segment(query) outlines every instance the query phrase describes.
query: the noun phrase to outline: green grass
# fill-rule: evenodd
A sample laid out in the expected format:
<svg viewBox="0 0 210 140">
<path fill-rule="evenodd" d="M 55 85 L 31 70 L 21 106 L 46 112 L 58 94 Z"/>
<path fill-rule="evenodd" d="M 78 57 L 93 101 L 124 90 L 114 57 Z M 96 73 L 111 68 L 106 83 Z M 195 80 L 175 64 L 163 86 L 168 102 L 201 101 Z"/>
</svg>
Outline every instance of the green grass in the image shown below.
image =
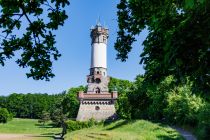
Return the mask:
<svg viewBox="0 0 210 140">
<path fill-rule="evenodd" d="M 183 140 L 183 138 L 178 132 L 171 128 L 160 124 L 152 123 L 148 121 L 142 120 L 132 121 L 120 120 L 105 126 L 97 126 L 90 128 L 80 130 L 71 132 L 67 134 L 66 138 L 69 140 L 96 140 L 100 139 L 105 140 L 155 140 L 159 139 L 166 140 Z"/>
<path fill-rule="evenodd" d="M 143 120 L 129 121 L 124 120 L 120 120 L 110 124 L 104 125 L 96 126 L 89 128 L 76 131 L 70 132 L 65 136 L 66 140 L 100 140 L 98 139 L 105 140 L 155 140 L 159 139 L 166 140 L 181 140 L 183 139 L 178 132 L 177 132 L 169 127 L 160 124 L 152 123 L 148 121 Z M 0 134 L 29 134 L 34 135 L 31 137 L 27 139 L 34 140 L 52 140 L 54 134 L 61 132 L 61 128 L 54 128 L 47 124 L 45 128 L 39 125 L 37 120 L 31 119 L 19 119 L 15 118 L 11 121 L 10 121 L 6 124 L 0 124 Z"/>
<path fill-rule="evenodd" d="M 13 118 L 13 120 L 8 122 L 9 123 L 4 124 L 0 123 L 0 134 L 30 134 L 35 135 L 33 136 L 38 138 L 32 138 L 34 139 L 38 139 L 49 140 L 53 139 L 52 137 L 56 134 L 61 132 L 61 128 L 53 128 L 49 123 L 44 126 L 40 125 L 36 119 L 23 119 Z"/>
</svg>

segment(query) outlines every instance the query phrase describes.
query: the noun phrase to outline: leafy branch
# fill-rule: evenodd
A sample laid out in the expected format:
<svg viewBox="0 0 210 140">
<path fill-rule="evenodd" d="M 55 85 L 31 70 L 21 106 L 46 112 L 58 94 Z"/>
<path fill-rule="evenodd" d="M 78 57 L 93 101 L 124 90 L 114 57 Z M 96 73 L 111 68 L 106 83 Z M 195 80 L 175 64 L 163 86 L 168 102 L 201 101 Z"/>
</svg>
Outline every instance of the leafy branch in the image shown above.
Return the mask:
<svg viewBox="0 0 210 140">
<path fill-rule="evenodd" d="M 46 0 L 32 0 L 28 1 L 22 0 L 2 0 L 0 3 L 1 9 L 0 28 L 4 30 L 0 32 L 2 38 L 0 49 L 0 63 L 3 67 L 6 60 L 12 58 L 17 50 L 21 50 L 22 53 L 19 59 L 16 60 L 18 65 L 23 68 L 28 67 L 30 70 L 26 75 L 36 80 L 48 80 L 55 76 L 52 72 L 52 64 L 53 60 L 57 60 L 61 55 L 55 46 L 55 35 L 53 35 L 53 30 L 57 30 L 59 26 L 63 26 L 65 21 L 68 17 L 64 9 L 66 6 L 70 4 L 68 0 L 54 0 L 50 1 Z M 19 29 L 24 30 L 24 27 L 26 31 L 22 34 L 15 34 Z M 42 15 L 46 15 L 50 22 L 45 22 Z M 28 23 L 27 25 L 23 25 L 22 21 L 26 20 Z M 42 8 L 47 5 L 48 9 Z"/>
</svg>

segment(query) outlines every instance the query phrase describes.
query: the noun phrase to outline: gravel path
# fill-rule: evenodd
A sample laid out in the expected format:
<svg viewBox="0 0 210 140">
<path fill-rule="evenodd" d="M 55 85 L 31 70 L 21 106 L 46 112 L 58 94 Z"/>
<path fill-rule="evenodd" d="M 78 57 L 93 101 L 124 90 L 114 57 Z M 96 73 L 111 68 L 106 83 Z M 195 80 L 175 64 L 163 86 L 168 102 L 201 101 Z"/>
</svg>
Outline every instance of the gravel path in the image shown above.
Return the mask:
<svg viewBox="0 0 210 140">
<path fill-rule="evenodd" d="M 197 140 L 195 136 L 190 132 L 178 127 L 171 127 L 177 130 L 186 140 Z"/>
<path fill-rule="evenodd" d="M 38 139 L 36 135 L 28 134 L 0 134 L 0 140 L 35 140 L 36 138 L 36 140 L 40 139 L 39 137 Z"/>
</svg>

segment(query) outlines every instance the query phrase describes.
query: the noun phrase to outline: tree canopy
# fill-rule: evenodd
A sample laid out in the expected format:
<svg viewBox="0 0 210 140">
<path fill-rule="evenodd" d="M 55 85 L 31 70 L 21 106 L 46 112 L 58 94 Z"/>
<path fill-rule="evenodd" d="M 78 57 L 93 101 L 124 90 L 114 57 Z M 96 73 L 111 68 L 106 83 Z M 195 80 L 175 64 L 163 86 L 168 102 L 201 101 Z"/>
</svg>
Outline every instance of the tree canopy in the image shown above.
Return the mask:
<svg viewBox="0 0 210 140">
<path fill-rule="evenodd" d="M 115 49 L 118 51 L 117 58 L 125 62 L 132 48 L 132 44 L 136 39 L 136 35 L 140 34 L 143 29 L 147 29 L 149 32 L 146 39 L 142 42 L 144 47 L 140 63 L 143 64 L 146 71 L 145 78 L 150 81 L 159 81 L 170 75 L 174 75 L 178 81 L 182 81 L 188 78 L 194 82 L 194 86 L 198 89 L 207 92 L 209 91 L 210 71 L 209 64 L 210 48 L 210 35 L 209 37 L 210 29 L 210 1 L 206 0 L 181 0 L 177 1 L 173 0 L 162 0 L 156 1 L 152 0 L 121 0 L 117 7 L 118 9 L 118 22 L 119 28 L 117 40 L 115 44 Z"/>
<path fill-rule="evenodd" d="M 6 60 L 11 58 L 19 52 L 20 54 L 19 58 L 16 61 L 19 66 L 23 68 L 27 67 L 31 70 L 27 73 L 27 77 L 31 77 L 36 80 L 48 80 L 54 76 L 52 69 L 52 64 L 53 60 L 57 60 L 61 55 L 55 46 L 55 36 L 53 33 L 53 31 L 64 25 L 64 21 L 68 18 L 64 9 L 69 4 L 69 0 L 6 0 L 0 0 L 0 48 L 0 65 L 4 66 Z"/>
</svg>

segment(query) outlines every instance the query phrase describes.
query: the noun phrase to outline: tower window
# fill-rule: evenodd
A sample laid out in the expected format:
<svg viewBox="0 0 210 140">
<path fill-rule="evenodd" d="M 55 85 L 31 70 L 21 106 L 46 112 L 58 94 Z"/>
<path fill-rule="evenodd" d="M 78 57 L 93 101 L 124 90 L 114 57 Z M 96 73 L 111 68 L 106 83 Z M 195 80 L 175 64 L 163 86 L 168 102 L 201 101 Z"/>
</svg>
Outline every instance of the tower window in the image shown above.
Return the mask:
<svg viewBox="0 0 210 140">
<path fill-rule="evenodd" d="M 100 93 L 100 88 L 97 87 L 95 90 L 96 93 Z"/>
<path fill-rule="evenodd" d="M 95 79 L 96 83 L 100 83 L 102 81 L 98 78 Z"/>
<path fill-rule="evenodd" d="M 99 71 L 97 71 L 97 74 L 99 74 Z"/>
<path fill-rule="evenodd" d="M 99 106 L 95 106 L 95 110 L 100 110 L 100 107 Z"/>
<path fill-rule="evenodd" d="M 103 42 L 106 42 L 106 38 L 107 37 L 103 36 Z"/>
</svg>

